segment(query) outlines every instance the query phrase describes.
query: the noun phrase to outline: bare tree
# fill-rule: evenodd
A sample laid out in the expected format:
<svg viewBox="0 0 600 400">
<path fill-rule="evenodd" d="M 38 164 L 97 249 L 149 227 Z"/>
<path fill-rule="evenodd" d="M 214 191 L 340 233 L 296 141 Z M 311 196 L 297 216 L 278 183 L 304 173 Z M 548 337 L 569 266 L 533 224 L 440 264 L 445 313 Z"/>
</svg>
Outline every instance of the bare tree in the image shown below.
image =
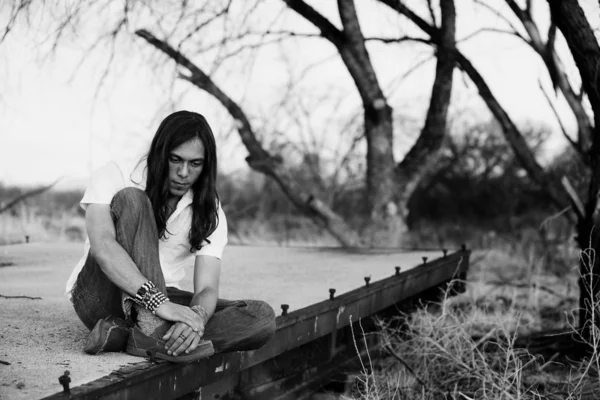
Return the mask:
<svg viewBox="0 0 600 400">
<path fill-rule="evenodd" d="M 446 123 L 448 106 L 452 87 L 452 75 L 454 67 L 455 13 L 453 1 L 441 1 L 442 21 L 435 80 L 432 91 L 431 101 L 425 124 L 420 136 L 405 158 L 397 165 L 393 155 L 394 141 L 393 112 L 382 90 L 365 45 L 366 40 L 361 29 L 355 7 L 354 1 L 338 1 L 338 8 L 343 30 L 339 30 L 332 23 L 302 0 L 284 0 L 288 6 L 319 29 L 320 35 L 334 45 L 357 87 L 363 106 L 364 130 L 367 142 L 366 203 L 366 214 L 375 225 L 382 225 L 400 222 L 404 225 L 407 212 L 406 205 L 417 184 L 434 163 L 438 152 L 446 135 Z M 398 243 L 399 237 L 389 237 L 390 241 Z M 386 216 L 386 210 L 398 209 L 400 213 L 388 212 Z M 398 207 L 387 207 L 391 203 Z M 401 234 L 405 228 L 396 232 Z"/>
<path fill-rule="evenodd" d="M 455 11 L 453 1 L 441 1 L 441 27 L 434 27 L 439 33 L 437 65 L 430 105 L 422 133 L 405 159 L 398 163 L 393 157 L 394 141 L 393 111 L 383 91 L 372 62 L 360 24 L 354 0 L 338 1 L 337 8 L 342 27 L 338 28 L 323 15 L 302 0 L 283 0 L 282 4 L 313 25 L 318 30 L 316 34 L 285 31 L 272 35 L 269 28 L 256 32 L 248 22 L 258 7 L 275 7 L 258 0 L 250 2 L 210 1 L 200 6 L 186 2 L 175 1 L 163 6 L 150 2 L 124 2 L 121 12 L 108 23 L 106 31 L 99 36 L 101 41 L 114 41 L 133 25 L 136 16 L 146 24 L 150 22 L 152 27 L 134 30 L 137 36 L 176 63 L 181 70 L 179 77 L 216 98 L 227 110 L 235 121 L 238 132 L 249 154 L 246 160 L 250 167 L 273 178 L 298 209 L 331 232 L 345 246 L 366 244 L 363 239 L 327 204 L 292 180 L 278 155 L 268 153 L 257 138 L 250 119 L 242 107 L 227 94 L 213 77 L 220 64 L 225 60 L 236 57 L 244 50 L 257 48 L 273 41 L 281 41 L 291 37 L 321 37 L 333 45 L 352 78 L 362 102 L 364 131 L 367 146 L 366 161 L 365 208 L 363 212 L 368 226 L 388 225 L 390 221 L 404 225 L 407 201 L 419 181 L 433 164 L 446 135 L 446 120 L 452 85 L 452 77 L 454 62 Z M 55 34 L 55 43 L 59 43 L 64 31 L 72 27 L 86 9 L 97 9 L 101 16 L 105 13 L 100 2 L 93 2 L 68 9 Z M 210 68 L 201 68 L 199 62 L 192 61 L 192 57 L 202 59 L 202 55 L 211 51 L 218 53 Z M 19 2 L 13 3 L 8 32 L 21 8 Z M 389 244 L 398 245 L 403 228 L 394 236 L 388 237 Z M 206 37 L 215 37 L 214 30 L 222 35 L 211 42 Z M 243 11 L 235 14 L 232 9 L 242 7 Z M 214 29 L 218 23 L 225 28 Z"/>
<path fill-rule="evenodd" d="M 589 168 L 590 180 L 585 201 L 581 201 L 578 195 L 565 180 L 562 185 L 559 178 L 546 171 L 535 159 L 533 152 L 516 126 L 489 88 L 483 77 L 467 57 L 457 50 L 455 54 L 458 66 L 475 84 L 481 96 L 501 126 L 505 137 L 523 167 L 532 179 L 542 187 L 557 207 L 562 209 L 570 203 L 572 213 L 566 215 L 577 221 L 577 241 L 581 249 L 580 270 L 579 326 L 584 336 L 589 338 L 591 323 L 600 326 L 600 313 L 597 306 L 600 292 L 598 263 L 595 255 L 600 252 L 600 235 L 597 228 L 600 224 L 600 211 L 598 199 L 600 192 L 600 135 L 598 130 L 600 126 L 600 73 L 600 47 L 588 20 L 577 0 L 548 0 L 551 13 L 550 26 L 545 43 L 532 16 L 532 1 L 527 1 L 524 9 L 514 1 L 504 0 L 523 25 L 529 39 L 521 35 L 508 19 L 504 20 L 513 28 L 512 32 L 526 42 L 542 59 L 555 88 L 563 94 L 578 123 L 578 133 L 576 141 L 567 136 L 571 144 Z M 583 86 L 579 94 L 574 90 L 555 50 L 557 28 L 565 38 L 574 61 L 580 73 Z M 378 0 L 412 21 L 428 35 L 432 44 L 440 44 L 440 32 L 436 27 L 418 15 L 400 0 Z M 476 2 L 495 12 L 499 17 L 506 18 L 486 3 L 478 0 Z M 586 98 L 591 105 L 592 119 L 588 114 L 584 105 Z"/>
<path fill-rule="evenodd" d="M 579 304 L 580 308 L 579 320 L 580 328 L 584 328 L 584 335 L 588 337 L 591 321 L 600 327 L 600 314 L 597 304 L 600 292 L 599 278 L 600 261 L 596 256 L 600 251 L 600 234 L 597 229 L 600 225 L 600 212 L 598 198 L 600 191 L 600 89 L 600 47 L 585 13 L 576 0 L 548 0 L 553 21 L 564 36 L 579 71 L 585 92 L 590 103 L 593 113 L 594 126 L 591 131 L 591 145 L 587 153 L 591 177 L 586 198 L 583 203 L 583 210 L 579 210 L 577 229 L 578 233 L 577 240 L 582 252 L 582 256 L 580 260 L 580 278 L 579 282 L 580 294 Z"/>
<path fill-rule="evenodd" d="M 483 77 L 468 58 L 457 49 L 455 53 L 458 67 L 470 78 L 477 88 L 481 97 L 502 127 L 506 139 L 524 168 L 532 179 L 545 189 L 550 197 L 558 208 L 563 208 L 568 205 L 568 200 L 557 178 L 549 175 L 538 162 L 518 128 L 496 98 Z M 399 0 L 378 0 L 409 19 L 430 36 L 430 42 L 435 45 L 439 45 L 441 41 L 441 35 L 440 30 L 428 22 Z"/>
</svg>

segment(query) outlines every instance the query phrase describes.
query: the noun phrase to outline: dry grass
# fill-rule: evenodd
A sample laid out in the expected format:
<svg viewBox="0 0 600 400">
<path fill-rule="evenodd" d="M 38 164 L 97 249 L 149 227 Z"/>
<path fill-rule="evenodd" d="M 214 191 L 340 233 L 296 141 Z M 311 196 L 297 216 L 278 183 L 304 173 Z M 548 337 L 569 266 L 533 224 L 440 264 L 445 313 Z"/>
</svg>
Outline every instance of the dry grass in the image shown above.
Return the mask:
<svg viewBox="0 0 600 400">
<path fill-rule="evenodd" d="M 572 329 L 576 320 L 578 291 L 576 283 L 578 258 L 574 249 L 564 247 L 564 260 L 571 260 L 558 275 L 548 273 L 543 262 L 543 251 L 531 252 L 531 243 L 526 243 L 517 251 L 499 248 L 487 251 L 475 251 L 472 257 L 473 263 L 466 293 L 448 299 L 437 306 L 419 310 L 405 317 L 405 328 L 401 331 L 392 329 L 391 321 L 380 321 L 382 339 L 389 349 L 388 356 L 381 358 L 373 369 L 362 373 L 353 388 L 340 398 L 365 400 L 394 399 L 420 400 L 439 399 L 591 399 L 600 398 L 600 331 L 593 329 L 591 341 L 592 354 L 583 360 L 565 362 L 565 357 L 556 353 L 546 359 L 515 344 L 517 337 L 535 332 L 560 328 Z M 596 256 L 588 250 L 585 257 Z"/>
</svg>

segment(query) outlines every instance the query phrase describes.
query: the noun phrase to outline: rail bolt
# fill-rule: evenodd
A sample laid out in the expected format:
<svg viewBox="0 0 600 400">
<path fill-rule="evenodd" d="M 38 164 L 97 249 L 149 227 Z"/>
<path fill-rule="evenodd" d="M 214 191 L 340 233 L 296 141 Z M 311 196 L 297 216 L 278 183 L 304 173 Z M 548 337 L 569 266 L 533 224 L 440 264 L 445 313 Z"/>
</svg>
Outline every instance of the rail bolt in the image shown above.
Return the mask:
<svg viewBox="0 0 600 400">
<path fill-rule="evenodd" d="M 71 378 L 69 377 L 70 373 L 67 369 L 62 376 L 61 375 L 58 379 L 59 383 L 63 386 L 63 392 L 66 393 L 70 393 L 70 389 L 69 385 L 71 381 Z"/>
<path fill-rule="evenodd" d="M 365 281 L 367 287 L 368 287 L 371 279 L 370 276 L 366 276 L 368 277 L 364 277 L 364 281 Z"/>
<path fill-rule="evenodd" d="M 395 275 L 398 276 L 399 276 L 401 269 L 401 267 L 399 266 L 395 266 Z"/>
<path fill-rule="evenodd" d="M 334 299 L 334 294 L 335 296 L 336 289 L 332 288 L 330 288 L 329 291 L 330 296 L 330 300 Z"/>
<path fill-rule="evenodd" d="M 423 264 L 426 264 L 427 263 L 428 257 L 422 257 L 423 261 Z"/>
<path fill-rule="evenodd" d="M 280 315 L 285 316 L 288 314 L 289 305 L 287 304 L 281 304 L 282 314 Z"/>
</svg>

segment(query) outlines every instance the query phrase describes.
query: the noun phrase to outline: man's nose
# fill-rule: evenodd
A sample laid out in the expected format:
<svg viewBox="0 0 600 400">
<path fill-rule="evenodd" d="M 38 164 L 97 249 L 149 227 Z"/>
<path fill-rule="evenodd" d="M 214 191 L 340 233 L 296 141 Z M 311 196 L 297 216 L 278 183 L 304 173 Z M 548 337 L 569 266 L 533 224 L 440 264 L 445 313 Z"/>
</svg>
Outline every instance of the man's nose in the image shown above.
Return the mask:
<svg viewBox="0 0 600 400">
<path fill-rule="evenodd" d="M 189 174 L 189 168 L 187 164 L 188 163 L 182 163 L 182 164 L 178 171 L 178 175 L 181 177 L 187 177 Z"/>
</svg>

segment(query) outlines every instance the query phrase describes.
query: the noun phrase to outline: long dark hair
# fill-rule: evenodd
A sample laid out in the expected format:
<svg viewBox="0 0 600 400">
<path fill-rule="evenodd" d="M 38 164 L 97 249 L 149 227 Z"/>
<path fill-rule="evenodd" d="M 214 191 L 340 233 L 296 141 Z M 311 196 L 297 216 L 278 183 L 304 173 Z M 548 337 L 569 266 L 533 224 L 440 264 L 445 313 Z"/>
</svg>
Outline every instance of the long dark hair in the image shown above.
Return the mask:
<svg viewBox="0 0 600 400">
<path fill-rule="evenodd" d="M 169 183 L 168 181 L 170 153 L 180 145 L 196 138 L 202 142 L 205 150 L 204 165 L 200 176 L 191 188 L 193 192 L 192 215 L 192 224 L 189 235 L 190 252 L 201 248 L 204 240 L 215 230 L 218 223 L 217 205 L 219 198 L 216 188 L 217 166 L 217 159 L 215 139 L 209 124 L 203 116 L 197 113 L 188 111 L 178 111 L 167 116 L 161 123 L 152 141 L 147 158 L 147 178 L 145 191 L 151 201 L 160 238 L 165 238 L 169 233 L 166 229 L 168 214 Z"/>
</svg>

